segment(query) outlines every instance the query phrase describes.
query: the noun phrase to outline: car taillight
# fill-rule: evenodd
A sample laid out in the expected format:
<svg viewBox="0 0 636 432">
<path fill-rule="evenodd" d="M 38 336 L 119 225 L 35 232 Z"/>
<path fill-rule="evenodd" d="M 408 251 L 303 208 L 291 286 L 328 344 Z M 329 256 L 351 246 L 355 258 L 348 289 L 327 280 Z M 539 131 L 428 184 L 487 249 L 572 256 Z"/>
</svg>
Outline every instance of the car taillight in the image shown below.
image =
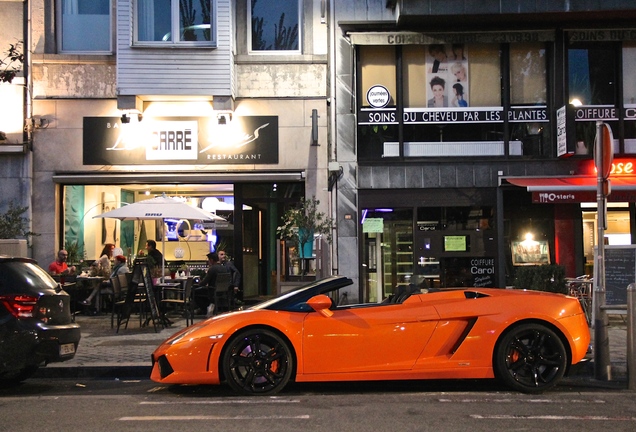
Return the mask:
<svg viewBox="0 0 636 432">
<path fill-rule="evenodd" d="M 4 295 L 0 296 L 0 301 L 12 315 L 20 319 L 34 317 L 35 308 L 39 297 L 20 294 L 15 294 L 13 295 Z"/>
</svg>

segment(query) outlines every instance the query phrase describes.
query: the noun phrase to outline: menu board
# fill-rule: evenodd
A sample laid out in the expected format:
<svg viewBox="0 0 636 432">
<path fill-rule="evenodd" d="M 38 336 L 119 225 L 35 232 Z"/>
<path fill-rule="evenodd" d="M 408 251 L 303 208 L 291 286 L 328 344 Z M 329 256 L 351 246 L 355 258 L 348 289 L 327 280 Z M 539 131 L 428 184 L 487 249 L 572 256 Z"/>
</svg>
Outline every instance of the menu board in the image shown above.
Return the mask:
<svg viewBox="0 0 636 432">
<path fill-rule="evenodd" d="M 627 305 L 627 287 L 629 284 L 636 283 L 636 245 L 629 245 L 627 246 L 605 246 L 604 250 L 605 258 L 605 273 L 606 305 Z"/>
</svg>

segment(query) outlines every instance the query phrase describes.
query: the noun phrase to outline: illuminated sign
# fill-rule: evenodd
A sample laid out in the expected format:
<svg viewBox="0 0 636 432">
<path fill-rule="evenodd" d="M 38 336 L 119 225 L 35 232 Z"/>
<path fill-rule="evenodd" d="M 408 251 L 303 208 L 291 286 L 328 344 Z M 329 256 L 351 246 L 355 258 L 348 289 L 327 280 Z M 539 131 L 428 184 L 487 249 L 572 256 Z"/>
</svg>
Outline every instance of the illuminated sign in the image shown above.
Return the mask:
<svg viewBox="0 0 636 432">
<path fill-rule="evenodd" d="M 236 164 L 277 164 L 279 159 L 278 116 L 235 116 L 228 124 L 219 124 L 217 118 L 204 117 L 144 118 L 142 122 L 133 122 L 122 124 L 120 117 L 83 117 L 83 165 L 90 165 L 195 164 L 215 165 Z"/>
<path fill-rule="evenodd" d="M 633 175 L 635 174 L 635 167 L 636 161 L 627 159 L 615 159 L 611 166 L 610 176 Z M 596 176 L 596 169 L 594 165 L 594 161 L 590 160 L 582 163 L 581 168 L 582 173 Z"/>
</svg>

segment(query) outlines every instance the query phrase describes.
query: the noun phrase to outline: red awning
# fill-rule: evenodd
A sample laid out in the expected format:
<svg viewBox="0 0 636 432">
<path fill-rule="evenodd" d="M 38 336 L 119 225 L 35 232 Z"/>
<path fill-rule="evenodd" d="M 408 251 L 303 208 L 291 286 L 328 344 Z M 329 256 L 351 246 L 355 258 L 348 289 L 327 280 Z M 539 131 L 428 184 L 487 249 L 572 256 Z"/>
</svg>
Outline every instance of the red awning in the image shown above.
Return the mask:
<svg viewBox="0 0 636 432">
<path fill-rule="evenodd" d="M 565 177 L 502 177 L 510 184 L 526 188 L 530 192 L 538 192 L 597 191 L 597 178 L 590 176 L 567 176 Z M 625 176 L 623 177 L 610 177 L 611 190 L 636 190 L 636 176 Z"/>
</svg>

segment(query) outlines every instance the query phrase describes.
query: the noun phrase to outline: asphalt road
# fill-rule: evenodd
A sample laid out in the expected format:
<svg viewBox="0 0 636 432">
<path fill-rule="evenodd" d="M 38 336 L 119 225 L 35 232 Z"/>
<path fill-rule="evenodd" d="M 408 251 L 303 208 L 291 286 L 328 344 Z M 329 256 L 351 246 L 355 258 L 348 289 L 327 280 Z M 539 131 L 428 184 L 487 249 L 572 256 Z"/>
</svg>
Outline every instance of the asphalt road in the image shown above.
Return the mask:
<svg viewBox="0 0 636 432">
<path fill-rule="evenodd" d="M 238 397 L 225 386 L 164 386 L 145 380 L 102 380 L 32 379 L 15 388 L 0 390 L 0 431 L 29 431 L 45 429 L 49 431 L 135 431 L 139 430 L 168 431 L 195 430 L 255 432 L 264 430 L 287 431 L 460 431 L 527 430 L 592 431 L 632 431 L 636 429 L 636 393 L 627 390 L 620 384 L 598 384 L 567 380 L 555 389 L 540 395 L 527 395 L 507 390 L 494 381 L 447 381 L 305 384 L 294 384 L 280 394 L 272 397 Z"/>
</svg>

